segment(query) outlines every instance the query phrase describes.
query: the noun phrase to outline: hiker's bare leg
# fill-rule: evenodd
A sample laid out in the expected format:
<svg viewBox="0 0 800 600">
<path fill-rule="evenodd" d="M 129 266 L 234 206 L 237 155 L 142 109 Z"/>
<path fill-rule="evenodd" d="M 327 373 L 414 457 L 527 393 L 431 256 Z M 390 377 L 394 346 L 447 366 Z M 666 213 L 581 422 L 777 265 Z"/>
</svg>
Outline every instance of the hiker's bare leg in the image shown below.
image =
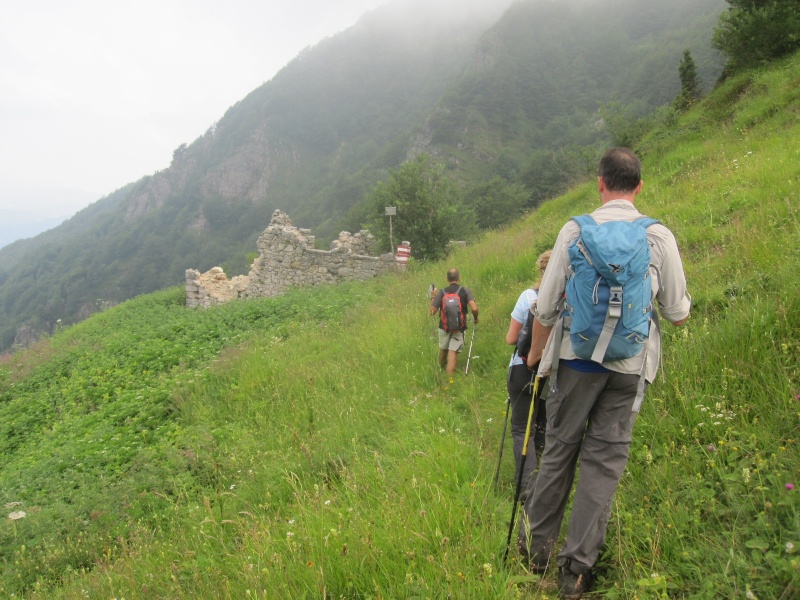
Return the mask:
<svg viewBox="0 0 800 600">
<path fill-rule="evenodd" d="M 458 354 L 457 352 L 452 350 L 447 350 L 447 362 L 446 371 L 449 376 L 455 372 Z"/>
<path fill-rule="evenodd" d="M 446 349 L 440 349 L 439 356 L 439 363 L 441 368 L 444 369 L 447 367 L 448 359 L 448 350 Z"/>
</svg>

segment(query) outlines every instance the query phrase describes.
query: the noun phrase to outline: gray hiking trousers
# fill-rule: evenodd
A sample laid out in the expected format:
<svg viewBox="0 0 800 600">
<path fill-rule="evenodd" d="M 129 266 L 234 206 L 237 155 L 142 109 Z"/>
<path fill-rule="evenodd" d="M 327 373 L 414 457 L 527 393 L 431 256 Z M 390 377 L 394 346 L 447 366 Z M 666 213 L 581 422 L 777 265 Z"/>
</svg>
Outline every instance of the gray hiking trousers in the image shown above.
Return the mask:
<svg viewBox="0 0 800 600">
<path fill-rule="evenodd" d="M 546 405 L 548 419 L 544 450 L 534 490 L 525 503 L 524 517 L 529 528 L 528 548 L 532 561 L 543 564 L 547 561 L 557 539 L 579 460 L 580 472 L 568 525 L 566 543 L 557 558 L 571 558 L 573 571 L 577 573 L 591 568 L 596 562 L 603 543 L 610 514 L 611 501 L 628 459 L 631 436 L 635 415 L 632 411 L 640 376 L 613 372 L 603 373 L 579 372 L 562 363 L 558 367 L 557 388 L 551 392 Z"/>
</svg>

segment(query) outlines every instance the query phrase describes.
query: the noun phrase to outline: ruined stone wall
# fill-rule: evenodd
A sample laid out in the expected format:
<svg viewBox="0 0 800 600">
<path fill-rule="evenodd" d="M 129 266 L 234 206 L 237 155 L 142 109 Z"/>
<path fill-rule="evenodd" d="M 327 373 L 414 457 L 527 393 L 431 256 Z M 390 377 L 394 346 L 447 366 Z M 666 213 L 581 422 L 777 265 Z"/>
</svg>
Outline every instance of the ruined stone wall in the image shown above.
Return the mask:
<svg viewBox="0 0 800 600">
<path fill-rule="evenodd" d="M 230 280 L 228 278 L 220 267 L 215 267 L 202 275 L 198 270 L 189 269 L 185 272 L 186 278 L 185 284 L 186 296 L 186 305 L 190 307 L 201 307 L 206 308 L 213 305 L 222 303 L 242 297 L 247 286 L 248 278 L 244 276 L 237 276 Z"/>
<path fill-rule="evenodd" d="M 392 254 L 377 256 L 370 255 L 375 249 L 375 239 L 366 229 L 354 234 L 343 232 L 331 245 L 331 251 L 314 249 L 314 237 L 308 229 L 302 229 L 292 226 L 288 216 L 276 209 L 269 225 L 258 239 L 257 244 L 259 255 L 253 263 L 248 275 L 229 280 L 218 266 L 203 275 L 192 269 L 186 271 L 186 305 L 207 307 L 237 298 L 252 297 L 269 297 L 281 294 L 291 287 L 304 287 L 336 283 L 348 280 L 366 280 L 390 271 L 402 270 L 403 266 L 398 264 Z"/>
</svg>

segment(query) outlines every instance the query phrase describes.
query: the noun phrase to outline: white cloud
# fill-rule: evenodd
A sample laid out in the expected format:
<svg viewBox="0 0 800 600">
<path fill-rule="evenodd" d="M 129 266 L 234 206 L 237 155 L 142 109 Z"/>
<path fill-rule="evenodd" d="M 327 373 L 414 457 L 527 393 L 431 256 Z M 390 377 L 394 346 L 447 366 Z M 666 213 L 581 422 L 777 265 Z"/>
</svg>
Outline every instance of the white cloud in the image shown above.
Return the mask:
<svg viewBox="0 0 800 600">
<path fill-rule="evenodd" d="M 352 25 L 364 13 L 388 0 L 233 0 L 223 3 L 206 0 L 141 0 L 135 3 L 120 3 L 103 0 L 3 0 L 0 11 L 0 188 L 16 190 L 79 189 L 90 191 L 96 198 L 140 177 L 169 166 L 174 148 L 197 138 L 233 104 L 274 75 L 302 49 Z"/>
</svg>

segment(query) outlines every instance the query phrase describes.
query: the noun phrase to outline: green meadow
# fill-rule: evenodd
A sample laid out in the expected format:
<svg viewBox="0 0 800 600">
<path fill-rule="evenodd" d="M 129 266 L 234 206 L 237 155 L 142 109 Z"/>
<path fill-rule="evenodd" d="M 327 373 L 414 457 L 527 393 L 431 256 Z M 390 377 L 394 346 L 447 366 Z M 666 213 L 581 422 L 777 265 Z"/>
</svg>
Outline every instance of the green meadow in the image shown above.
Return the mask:
<svg viewBox="0 0 800 600">
<path fill-rule="evenodd" d="M 6 508 L 0 525 L 0 597 L 57 599 L 224 598 L 394 599 L 399 598 L 556 598 L 555 573 L 531 576 L 512 548 L 507 564 L 502 561 L 515 490 L 509 435 L 498 488 L 492 486 L 506 410 L 505 378 L 511 349 L 503 343 L 510 312 L 520 292 L 533 282 L 536 255 L 551 246 L 568 217 L 592 210 L 598 203 L 595 183 L 587 183 L 544 205 L 507 229 L 492 232 L 438 264 L 413 263 L 407 273 L 363 283 L 295 291 L 279 298 L 237 302 L 201 311 L 185 309 L 181 288 L 143 296 L 61 331 L 34 349 L 2 358 L 0 366 L 0 501 Z M 645 188 L 636 205 L 674 230 L 683 256 L 693 302 L 692 316 L 683 328 L 664 325 L 664 369 L 648 393 L 636 425 L 630 460 L 613 503 L 607 543 L 598 566 L 597 598 L 701 598 L 786 599 L 800 597 L 800 110 L 799 55 L 768 70 L 748 72 L 725 81 L 694 109 L 650 133 L 637 148 L 643 159 Z M 436 363 L 436 318 L 428 316 L 427 285 L 442 286 L 447 267 L 456 265 L 482 308 L 467 375 L 465 351 L 454 384 L 444 380 Z"/>
</svg>

